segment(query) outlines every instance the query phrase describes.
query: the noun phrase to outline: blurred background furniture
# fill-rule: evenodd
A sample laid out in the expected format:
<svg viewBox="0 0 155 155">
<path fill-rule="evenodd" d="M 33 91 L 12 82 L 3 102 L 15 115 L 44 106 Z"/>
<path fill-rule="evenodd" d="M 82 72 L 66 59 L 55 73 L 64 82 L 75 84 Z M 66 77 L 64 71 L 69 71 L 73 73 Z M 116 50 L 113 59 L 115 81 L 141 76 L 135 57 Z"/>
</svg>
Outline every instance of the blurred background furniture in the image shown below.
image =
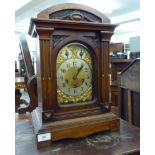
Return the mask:
<svg viewBox="0 0 155 155">
<path fill-rule="evenodd" d="M 23 57 L 21 52 L 20 54 L 19 52 L 18 57 L 19 69 L 18 68 L 19 72 L 19 73 L 21 77 L 25 77 L 26 75 L 26 70 Z"/>
<path fill-rule="evenodd" d="M 22 99 L 21 100 L 22 92 L 21 94 L 20 89 L 22 89 L 26 88 L 26 84 L 24 78 L 25 77 L 16 77 L 15 80 L 15 112 L 22 113 L 21 110 L 22 109 L 21 106 L 23 103 L 26 107 L 28 104 L 28 102 L 26 100 Z"/>
<path fill-rule="evenodd" d="M 109 60 L 110 64 L 109 66 L 110 70 L 109 68 L 110 73 L 109 71 L 110 77 L 110 98 L 112 105 L 113 106 L 117 106 L 118 104 L 118 87 L 117 72 L 120 72 L 128 66 L 133 60 L 131 59 L 127 59 L 127 53 L 125 44 L 121 42 L 117 43 L 110 43 L 110 47 Z"/>
<path fill-rule="evenodd" d="M 111 100 L 112 106 L 118 106 L 118 84 L 117 73 L 123 71 L 123 69 L 125 69 L 130 63 L 134 61 L 133 59 L 119 59 L 113 58 L 115 59 L 110 59 L 110 73 L 111 77 L 110 84 L 111 96 Z"/>
<path fill-rule="evenodd" d="M 110 43 L 110 50 L 109 48 L 110 54 L 110 59 L 121 59 L 119 58 L 123 59 L 127 59 L 127 56 L 125 52 L 124 51 L 124 43 L 120 42 L 121 43 Z"/>
<path fill-rule="evenodd" d="M 119 89 L 119 95 L 118 99 L 119 103 L 119 107 L 120 117 L 125 120 L 129 121 L 129 123 L 134 125 L 138 127 L 140 127 L 140 59 L 136 59 L 125 69 L 120 73 L 118 74 L 119 80 L 119 85 L 118 83 Z"/>
<path fill-rule="evenodd" d="M 21 52 L 21 57 L 20 62 L 21 60 L 20 71 L 20 75 L 24 76 L 17 79 L 20 79 L 20 83 L 18 81 L 18 85 L 19 84 L 24 83 L 24 85 L 27 90 L 30 100 L 30 102 L 25 105 L 27 106 L 23 107 L 22 107 L 17 110 L 19 114 L 20 113 L 23 113 L 30 112 L 35 108 L 37 107 L 37 77 L 34 72 L 34 69 L 33 64 L 31 58 L 30 52 L 28 46 L 25 35 L 21 33 L 20 32 L 19 37 L 20 42 L 19 44 Z M 17 99 L 16 97 L 16 101 L 17 103 Z M 17 85 L 17 80 L 16 83 Z"/>
</svg>

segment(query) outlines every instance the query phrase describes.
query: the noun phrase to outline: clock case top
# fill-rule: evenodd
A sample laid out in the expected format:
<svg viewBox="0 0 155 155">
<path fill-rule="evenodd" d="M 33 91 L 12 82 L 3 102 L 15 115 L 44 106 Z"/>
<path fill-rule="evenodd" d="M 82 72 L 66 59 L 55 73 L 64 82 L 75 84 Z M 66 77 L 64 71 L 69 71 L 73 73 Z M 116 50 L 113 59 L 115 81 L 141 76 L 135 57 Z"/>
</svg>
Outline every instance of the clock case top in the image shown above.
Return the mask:
<svg viewBox="0 0 155 155">
<path fill-rule="evenodd" d="M 114 32 L 114 30 L 117 25 L 111 24 L 109 19 L 105 16 L 96 10 L 83 5 L 70 3 L 68 4 L 62 4 L 55 6 L 49 8 L 43 11 L 38 14 L 37 18 L 32 18 L 29 29 L 29 34 L 32 36 L 37 38 L 39 42 L 39 49 L 37 52 L 37 73 L 38 95 L 38 107 L 37 109 L 39 117 L 42 121 L 44 123 L 52 121 L 74 118 L 99 114 L 106 113 L 110 111 L 109 95 L 109 43 L 110 39 Z M 59 106 L 57 102 L 57 92 L 56 69 L 56 60 L 58 53 L 62 47 L 69 43 L 73 43 L 77 42 L 82 44 L 89 48 L 93 57 L 93 65 L 94 81 L 95 88 L 93 100 L 88 103 L 82 104 L 69 104 L 66 106 Z"/>
</svg>

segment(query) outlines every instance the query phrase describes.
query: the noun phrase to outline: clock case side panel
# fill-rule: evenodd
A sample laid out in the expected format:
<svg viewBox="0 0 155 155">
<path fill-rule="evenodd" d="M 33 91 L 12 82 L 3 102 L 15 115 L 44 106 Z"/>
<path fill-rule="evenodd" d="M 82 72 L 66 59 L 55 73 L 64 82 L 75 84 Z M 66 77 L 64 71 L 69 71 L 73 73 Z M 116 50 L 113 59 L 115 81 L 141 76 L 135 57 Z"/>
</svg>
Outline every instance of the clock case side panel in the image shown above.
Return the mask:
<svg viewBox="0 0 155 155">
<path fill-rule="evenodd" d="M 91 54 L 95 55 L 92 57 L 95 57 L 93 61 L 94 64 L 95 76 L 94 84 L 96 85 L 94 94 L 94 98 L 92 101 L 85 104 L 79 105 L 74 105 L 74 104 L 66 106 L 59 106 L 57 103 L 57 89 L 56 78 L 55 76 L 54 85 L 52 95 L 55 96 L 55 101 L 52 103 L 55 104 L 51 107 L 55 108 L 52 110 L 54 111 L 53 116 L 51 119 L 54 120 L 70 118 L 89 115 L 102 113 L 107 112 L 109 112 L 110 108 L 105 108 L 101 102 L 100 86 L 101 80 L 101 75 L 100 56 L 101 58 L 100 51 L 100 39 L 98 33 L 99 32 L 85 32 L 75 31 L 59 30 L 55 30 L 51 37 L 51 43 L 52 41 L 51 48 L 53 61 L 53 65 L 51 67 L 54 72 L 53 73 L 56 77 L 56 62 L 57 55 L 59 51 L 62 47 L 68 43 L 74 42 L 78 42 L 83 44 L 93 51 L 95 53 L 91 52 Z"/>
</svg>

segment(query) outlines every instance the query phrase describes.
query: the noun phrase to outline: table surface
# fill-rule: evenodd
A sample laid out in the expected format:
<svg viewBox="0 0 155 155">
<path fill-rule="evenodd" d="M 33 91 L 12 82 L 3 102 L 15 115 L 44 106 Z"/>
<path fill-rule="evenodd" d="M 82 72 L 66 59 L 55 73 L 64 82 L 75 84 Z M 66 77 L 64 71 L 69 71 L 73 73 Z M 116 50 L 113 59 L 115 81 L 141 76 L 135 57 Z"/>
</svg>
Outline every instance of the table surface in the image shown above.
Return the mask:
<svg viewBox="0 0 155 155">
<path fill-rule="evenodd" d="M 137 127 L 130 125 L 125 121 L 121 119 L 120 120 L 120 131 L 110 132 L 101 132 L 84 138 L 72 139 L 68 139 L 57 141 L 52 143 L 50 147 L 47 147 L 43 149 L 37 150 L 36 139 L 33 129 L 32 123 L 31 120 L 31 115 L 29 114 L 23 114 L 21 115 L 16 115 L 16 136 L 15 141 L 16 155 L 120 155 L 118 154 L 123 155 L 140 152 L 140 131 Z"/>
</svg>

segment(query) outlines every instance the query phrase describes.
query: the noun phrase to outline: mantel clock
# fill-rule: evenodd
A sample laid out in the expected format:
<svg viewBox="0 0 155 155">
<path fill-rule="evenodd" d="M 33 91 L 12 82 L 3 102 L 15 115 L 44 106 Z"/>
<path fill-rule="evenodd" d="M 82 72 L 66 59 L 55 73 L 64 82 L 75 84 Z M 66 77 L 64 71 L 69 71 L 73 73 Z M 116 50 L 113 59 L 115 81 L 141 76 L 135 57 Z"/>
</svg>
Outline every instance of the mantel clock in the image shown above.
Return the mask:
<svg viewBox="0 0 155 155">
<path fill-rule="evenodd" d="M 38 148 L 50 144 L 54 141 L 66 138 L 77 138 L 84 137 L 97 132 L 108 130 L 114 130 L 119 129 L 119 120 L 115 115 L 110 112 L 109 93 L 109 42 L 114 30 L 117 25 L 110 24 L 110 20 L 106 16 L 91 8 L 80 4 L 66 3 L 68 4 L 60 4 L 49 8 L 39 13 L 36 18 L 32 18 L 29 29 L 29 34 L 38 40 L 37 61 L 37 75 L 38 97 L 38 106 L 32 113 L 32 119 L 37 139 L 37 144 Z"/>
</svg>

